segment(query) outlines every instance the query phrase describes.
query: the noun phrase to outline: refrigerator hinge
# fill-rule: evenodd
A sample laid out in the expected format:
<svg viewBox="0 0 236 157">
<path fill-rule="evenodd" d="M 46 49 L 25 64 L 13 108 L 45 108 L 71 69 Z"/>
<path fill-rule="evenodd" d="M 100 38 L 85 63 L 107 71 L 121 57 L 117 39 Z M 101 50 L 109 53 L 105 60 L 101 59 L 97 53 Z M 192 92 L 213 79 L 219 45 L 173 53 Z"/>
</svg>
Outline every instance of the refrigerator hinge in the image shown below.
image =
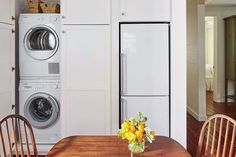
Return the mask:
<svg viewBox="0 0 236 157">
<path fill-rule="evenodd" d="M 15 107 L 15 106 L 13 103 L 11 107 L 12 109 L 12 111 Z"/>
</svg>

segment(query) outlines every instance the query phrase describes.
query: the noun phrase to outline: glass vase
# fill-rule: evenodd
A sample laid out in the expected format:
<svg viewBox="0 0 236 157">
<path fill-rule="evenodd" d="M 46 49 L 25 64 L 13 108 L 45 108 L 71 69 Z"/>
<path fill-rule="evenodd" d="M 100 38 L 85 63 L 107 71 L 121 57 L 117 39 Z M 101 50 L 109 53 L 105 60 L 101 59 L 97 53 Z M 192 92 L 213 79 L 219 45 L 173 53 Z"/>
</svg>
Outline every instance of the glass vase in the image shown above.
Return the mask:
<svg viewBox="0 0 236 157">
<path fill-rule="evenodd" d="M 131 152 L 131 157 L 133 152 L 135 154 L 143 153 L 145 149 L 145 141 L 144 140 L 141 142 L 136 142 L 138 141 L 130 142 L 128 146 L 128 147 Z"/>
</svg>

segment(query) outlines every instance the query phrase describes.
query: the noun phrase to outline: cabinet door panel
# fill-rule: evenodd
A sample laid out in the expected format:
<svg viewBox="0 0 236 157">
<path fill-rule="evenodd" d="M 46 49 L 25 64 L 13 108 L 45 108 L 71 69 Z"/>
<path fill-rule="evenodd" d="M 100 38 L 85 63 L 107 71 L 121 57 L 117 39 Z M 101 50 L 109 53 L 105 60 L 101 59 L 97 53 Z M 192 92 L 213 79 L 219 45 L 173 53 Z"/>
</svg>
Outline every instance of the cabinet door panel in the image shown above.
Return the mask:
<svg viewBox="0 0 236 157">
<path fill-rule="evenodd" d="M 170 97 L 167 96 L 163 97 L 123 97 L 122 100 L 123 118 L 126 119 L 135 116 L 138 112 L 142 112 L 148 119 L 147 124 L 150 128 L 150 129 L 155 131 L 157 135 L 165 136 L 169 136 L 169 98 Z"/>
<path fill-rule="evenodd" d="M 62 114 L 65 119 L 64 123 L 67 127 L 63 131 L 64 136 L 75 135 L 81 134 L 100 135 L 110 134 L 110 83 L 110 40 L 109 26 L 105 25 L 90 26 L 68 25 L 63 25 L 62 44 L 62 54 L 61 69 L 62 109 Z"/>
<path fill-rule="evenodd" d="M 121 20 L 124 21 L 170 21 L 170 0 L 121 0 Z"/>
<path fill-rule="evenodd" d="M 66 89 L 82 90 L 86 90 L 105 89 L 107 88 L 107 83 L 109 82 L 108 78 L 110 62 L 109 47 L 109 28 L 106 26 L 65 26 L 66 33 L 63 36 L 65 43 L 64 53 L 65 59 L 65 64 Z"/>
<path fill-rule="evenodd" d="M 121 57 L 122 63 L 121 70 L 123 78 L 121 82 L 122 86 L 122 93 L 125 95 L 169 95 L 169 38 L 168 40 L 169 34 L 169 24 L 122 24 L 121 27 Z"/>
<path fill-rule="evenodd" d="M 10 25 L 0 24 L 0 73 L 0 100 L 0 104 L 1 108 L 0 113 L 0 119 L 7 115 L 11 113 L 11 105 L 16 103 L 15 102 L 15 74 L 13 70 L 12 72 L 12 67 L 14 67 L 14 57 L 15 53 L 14 46 L 15 42 L 14 39 L 14 35 L 12 31 L 13 26 Z"/>
<path fill-rule="evenodd" d="M 62 12 L 63 18 L 62 23 L 65 24 L 109 24 L 110 22 L 110 0 L 68 0 L 62 0 Z"/>
<path fill-rule="evenodd" d="M 71 92 L 67 92 L 66 115 L 66 134 L 69 135 L 104 135 L 106 134 L 106 130 L 109 122 L 107 118 L 107 114 L 109 113 L 109 110 L 107 110 L 106 95 L 107 94 L 103 91 L 89 91 L 85 92 L 75 91 L 69 91 Z"/>
<path fill-rule="evenodd" d="M 14 24 L 15 21 L 11 18 L 14 17 L 15 17 L 15 0 L 0 0 L 0 23 Z"/>
</svg>

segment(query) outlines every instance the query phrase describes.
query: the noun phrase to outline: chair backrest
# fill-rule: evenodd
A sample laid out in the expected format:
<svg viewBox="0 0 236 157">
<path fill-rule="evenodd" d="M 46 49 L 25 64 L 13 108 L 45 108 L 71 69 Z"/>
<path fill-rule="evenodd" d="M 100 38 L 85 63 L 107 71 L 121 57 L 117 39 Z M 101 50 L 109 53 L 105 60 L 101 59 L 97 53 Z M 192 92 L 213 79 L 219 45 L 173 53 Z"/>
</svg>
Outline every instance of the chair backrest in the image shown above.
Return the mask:
<svg viewBox="0 0 236 157">
<path fill-rule="evenodd" d="M 0 151 L 0 157 L 2 153 L 3 157 L 11 156 L 11 157 L 15 156 L 17 157 L 21 156 L 23 157 L 25 156 L 30 157 L 32 154 L 34 157 L 38 157 L 37 149 L 35 139 L 33 132 L 33 130 L 29 122 L 23 117 L 19 115 L 9 115 L 0 121 L 0 144 L 2 152 Z"/>
<path fill-rule="evenodd" d="M 227 116 L 221 114 L 218 114 L 211 116 L 204 124 L 201 130 L 197 151 L 197 157 L 203 157 L 201 156 L 212 157 L 212 156 L 219 157 L 228 157 L 235 156 L 236 153 L 234 148 L 235 142 L 235 135 L 236 131 L 235 129 L 236 125 L 236 121 L 233 119 Z"/>
</svg>

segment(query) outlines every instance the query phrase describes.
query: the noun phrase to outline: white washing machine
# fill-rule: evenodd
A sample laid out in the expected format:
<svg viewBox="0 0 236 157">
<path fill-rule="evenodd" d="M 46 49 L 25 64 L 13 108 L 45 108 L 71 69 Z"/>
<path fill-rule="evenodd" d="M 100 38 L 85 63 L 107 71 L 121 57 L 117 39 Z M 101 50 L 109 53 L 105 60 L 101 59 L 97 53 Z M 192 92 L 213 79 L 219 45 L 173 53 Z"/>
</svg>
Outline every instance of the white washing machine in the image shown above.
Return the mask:
<svg viewBox="0 0 236 157">
<path fill-rule="evenodd" d="M 60 14 L 21 14 L 19 20 L 19 49 L 20 79 L 31 79 L 29 80 L 36 79 L 59 79 L 59 75 L 60 71 L 59 67 L 60 59 L 60 39 L 61 25 Z"/>
<path fill-rule="evenodd" d="M 60 140 L 60 111 L 59 96 L 60 96 L 59 92 L 60 88 L 59 85 L 60 85 L 58 81 L 44 81 L 43 83 L 36 81 L 29 81 L 25 80 L 20 82 L 19 91 L 19 109 L 20 115 L 24 116 L 30 123 L 32 125 L 37 145 L 38 144 L 54 144 Z"/>
</svg>

